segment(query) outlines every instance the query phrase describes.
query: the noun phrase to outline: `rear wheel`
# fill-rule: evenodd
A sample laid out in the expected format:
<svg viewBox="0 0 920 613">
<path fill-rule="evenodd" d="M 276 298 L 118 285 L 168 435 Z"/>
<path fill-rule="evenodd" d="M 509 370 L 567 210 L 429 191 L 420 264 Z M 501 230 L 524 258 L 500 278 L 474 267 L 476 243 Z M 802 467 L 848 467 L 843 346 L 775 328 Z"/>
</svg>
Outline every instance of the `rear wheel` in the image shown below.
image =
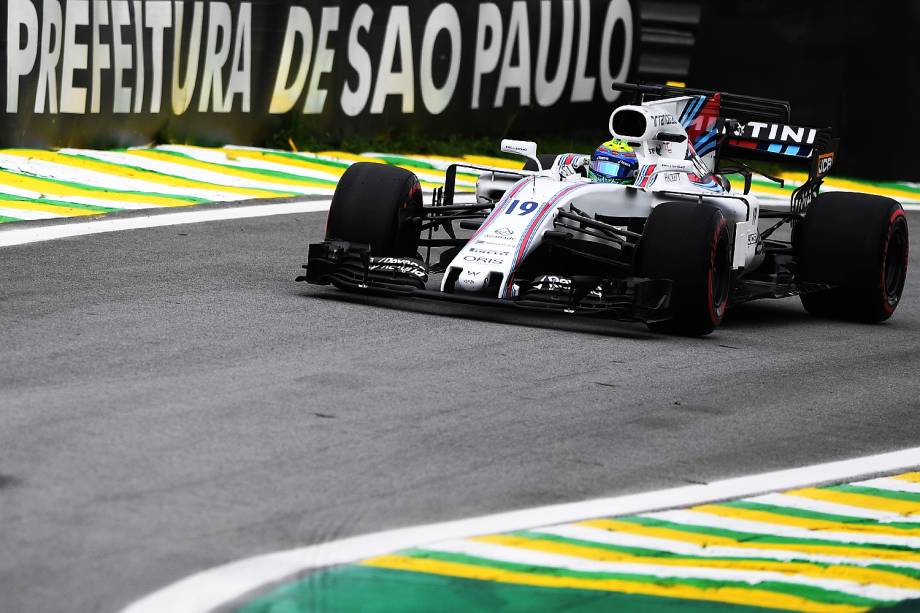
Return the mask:
<svg viewBox="0 0 920 613">
<path fill-rule="evenodd" d="M 372 256 L 412 257 L 418 252 L 419 226 L 417 220 L 422 204 L 422 189 L 415 174 L 397 167 L 372 163 L 357 163 L 348 168 L 338 183 L 333 197 L 327 222 L 326 240 L 339 240 L 370 245 Z"/>
<path fill-rule="evenodd" d="M 898 202 L 888 198 L 855 193 L 826 193 L 815 199 L 797 231 L 797 248 L 799 256 L 799 281 L 835 285 L 832 289 L 803 294 L 801 298 L 804 307 L 811 315 L 839 317 L 867 322 L 881 322 L 891 317 L 898 306 L 906 280 L 909 251 L 908 227 L 902 207 Z"/>
<path fill-rule="evenodd" d="M 668 279 L 673 282 L 671 301 L 672 318 L 665 321 L 648 323 L 651 330 L 669 333 L 698 336 L 711 333 L 722 321 L 728 304 L 731 279 L 731 243 L 727 224 L 721 211 L 717 207 L 681 202 L 672 202 L 659 205 L 653 210 L 647 221 L 637 256 L 637 272 L 642 277 Z"/>
</svg>

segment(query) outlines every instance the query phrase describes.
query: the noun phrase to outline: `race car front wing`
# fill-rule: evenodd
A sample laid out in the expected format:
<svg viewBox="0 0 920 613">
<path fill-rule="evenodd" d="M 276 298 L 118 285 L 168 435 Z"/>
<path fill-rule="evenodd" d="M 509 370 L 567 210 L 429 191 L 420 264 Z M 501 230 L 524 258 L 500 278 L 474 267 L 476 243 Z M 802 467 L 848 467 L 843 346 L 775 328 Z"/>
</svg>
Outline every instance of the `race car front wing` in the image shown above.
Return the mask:
<svg viewBox="0 0 920 613">
<path fill-rule="evenodd" d="M 305 275 L 298 277 L 296 281 L 319 285 L 332 285 L 342 290 L 394 296 L 408 296 L 490 306 L 508 306 L 537 311 L 551 311 L 582 315 L 595 314 L 623 320 L 659 321 L 671 318 L 670 303 L 672 284 L 669 280 L 628 277 L 543 275 L 530 279 L 517 280 L 517 293 L 512 298 L 504 299 L 461 291 L 445 292 L 427 289 L 429 272 L 422 258 L 394 257 L 373 257 L 368 245 L 339 241 L 310 244 Z"/>
</svg>

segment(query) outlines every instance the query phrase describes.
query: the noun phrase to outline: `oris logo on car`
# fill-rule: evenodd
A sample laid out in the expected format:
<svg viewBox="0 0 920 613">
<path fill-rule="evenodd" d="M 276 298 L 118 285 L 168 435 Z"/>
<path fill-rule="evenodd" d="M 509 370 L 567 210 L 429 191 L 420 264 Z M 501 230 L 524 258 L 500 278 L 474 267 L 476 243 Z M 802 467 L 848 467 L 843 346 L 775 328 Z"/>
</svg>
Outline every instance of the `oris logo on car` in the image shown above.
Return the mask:
<svg viewBox="0 0 920 613">
<path fill-rule="evenodd" d="M 499 265 L 503 264 L 504 260 L 500 259 L 480 257 L 468 255 L 464 257 L 464 261 L 477 264 L 492 265 Z"/>
</svg>

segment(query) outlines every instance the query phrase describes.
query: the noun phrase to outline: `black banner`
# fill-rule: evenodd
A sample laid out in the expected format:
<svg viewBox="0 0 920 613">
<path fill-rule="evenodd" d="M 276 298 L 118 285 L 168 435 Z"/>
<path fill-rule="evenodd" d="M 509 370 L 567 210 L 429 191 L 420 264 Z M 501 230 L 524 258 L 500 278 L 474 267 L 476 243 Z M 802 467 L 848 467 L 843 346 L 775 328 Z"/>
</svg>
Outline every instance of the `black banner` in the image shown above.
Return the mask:
<svg viewBox="0 0 920 613">
<path fill-rule="evenodd" d="M 509 131 L 561 132 L 594 127 L 603 136 L 607 117 L 618 96 L 610 83 L 629 78 L 638 61 L 639 15 L 634 0 L 394 1 L 198 0 L 5 0 L 0 29 L 4 76 L 0 85 L 0 140 L 3 146 L 126 146 L 158 141 L 263 144 L 280 133 L 342 135 L 403 130 L 425 133 L 501 136 Z"/>
<path fill-rule="evenodd" d="M 882 3 L 853 0 L 825 0 L 821 2 L 789 2 L 785 0 L 750 0 L 728 3 L 715 0 L 703 0 L 701 21 L 689 77 L 693 86 L 791 101 L 794 124 L 821 127 L 832 126 L 841 143 L 833 174 L 878 179 L 920 179 L 912 140 L 920 122 L 914 110 L 920 103 L 920 57 L 914 48 L 914 32 L 920 24 L 920 3 L 900 0 Z"/>
</svg>

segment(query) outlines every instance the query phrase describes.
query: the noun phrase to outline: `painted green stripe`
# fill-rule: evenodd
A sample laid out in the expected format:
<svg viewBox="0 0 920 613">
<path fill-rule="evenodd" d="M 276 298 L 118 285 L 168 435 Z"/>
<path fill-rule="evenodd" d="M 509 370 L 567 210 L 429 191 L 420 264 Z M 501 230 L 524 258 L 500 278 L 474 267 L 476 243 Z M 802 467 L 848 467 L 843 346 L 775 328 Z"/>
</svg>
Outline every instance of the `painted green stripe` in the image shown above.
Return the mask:
<svg viewBox="0 0 920 613">
<path fill-rule="evenodd" d="M 650 561 L 661 560 L 685 561 L 691 563 L 696 561 L 737 562 L 796 563 L 808 564 L 819 568 L 844 567 L 857 569 L 862 568 L 872 568 L 915 578 L 920 577 L 920 570 L 884 565 L 884 569 L 878 565 L 864 565 L 842 562 L 829 563 L 803 559 L 794 559 L 795 552 L 789 552 L 792 559 L 784 560 L 757 556 L 756 550 L 751 550 L 749 556 L 707 556 L 678 553 L 661 550 L 616 545 L 594 541 L 587 541 L 554 535 L 528 531 L 512 532 L 511 535 L 537 541 L 547 541 L 590 548 L 615 553 L 621 553 L 650 559 Z"/>
<path fill-rule="evenodd" d="M 434 165 L 424 161 L 398 155 L 384 154 L 374 154 L 373 158 L 385 161 L 389 164 L 394 165 L 405 165 L 423 169 L 441 171 Z"/>
<path fill-rule="evenodd" d="M 510 535 L 537 541 L 548 541 L 563 544 L 574 545 L 612 552 L 652 558 L 683 559 L 709 559 L 716 560 L 722 558 L 715 558 L 682 554 L 677 554 L 667 551 L 620 545 L 570 538 L 557 535 L 526 530 L 508 533 Z M 741 558 L 726 558 L 736 560 Z"/>
<path fill-rule="evenodd" d="M 0 223 L 7 223 L 11 222 L 22 221 L 21 219 L 10 217 L 4 216 L 0 216 Z"/>
<path fill-rule="evenodd" d="M 663 520 L 643 517 L 624 517 L 616 520 L 649 527 L 671 529 L 677 531 L 719 537 L 724 537 L 747 543 L 758 544 L 765 543 L 799 545 L 816 545 L 826 547 L 837 547 L 853 549 L 882 549 L 903 552 L 915 552 L 913 548 L 899 545 L 881 544 L 866 544 L 770 535 L 744 532 L 686 524 L 680 524 Z"/>
<path fill-rule="evenodd" d="M 718 506 L 729 507 L 766 512 L 774 514 L 805 519 L 811 519 L 859 525 L 886 527 L 907 530 L 915 530 L 920 529 L 920 524 L 899 522 L 882 522 L 877 520 L 825 513 L 795 508 L 743 501 L 719 503 Z"/>
<path fill-rule="evenodd" d="M 337 186 L 337 181 L 318 178 L 311 178 L 300 175 L 283 172 L 250 167 L 245 165 L 245 160 L 240 158 L 239 163 L 244 166 L 237 166 L 199 160 L 189 155 L 180 152 L 161 150 L 154 150 L 158 153 L 174 157 L 186 159 L 238 172 L 243 171 L 270 177 L 282 179 L 304 185 L 308 187 L 316 184 L 325 185 L 333 187 Z"/>
<path fill-rule="evenodd" d="M 283 151 L 270 151 L 271 154 L 278 155 L 299 161 L 307 161 L 324 165 L 338 169 L 346 169 L 350 167 L 352 163 L 342 162 L 313 154 L 300 154 Z"/>
<path fill-rule="evenodd" d="M 878 563 L 868 565 L 865 568 L 876 570 L 901 574 L 916 579 L 920 579 L 920 569 L 916 569 L 890 565 L 883 562 L 885 561 L 878 561 Z"/>
<path fill-rule="evenodd" d="M 103 213 L 107 213 L 122 210 L 115 207 L 105 207 L 93 205 L 89 205 L 66 201 L 44 198 L 28 198 L 16 195 L 6 194 L 0 191 L 0 199 L 12 201 L 32 203 L 38 203 L 56 206 L 60 206 Z"/>
<path fill-rule="evenodd" d="M 890 602 L 861 597 L 850 594 L 809 586 L 776 581 L 768 581 L 752 584 L 741 581 L 657 576 L 640 574 L 574 571 L 569 569 L 520 564 L 460 554 L 416 549 L 399 552 L 403 555 L 423 559 L 430 559 L 504 570 L 540 576 L 622 580 L 666 586 L 691 586 L 702 589 L 716 590 L 720 588 L 731 587 L 745 589 L 755 589 L 794 596 L 818 602 L 833 604 L 847 604 L 855 606 L 876 606 Z"/>
<path fill-rule="evenodd" d="M 109 188 L 46 177 L 41 177 L 0 169 L 0 184 L 4 184 L 2 177 L 7 176 L 18 176 L 38 180 L 46 181 L 60 186 L 102 193 L 113 194 L 123 194 L 127 196 L 134 195 L 151 196 L 193 203 L 205 202 L 205 199 L 187 196 L 140 191 L 129 191 Z"/>
<path fill-rule="evenodd" d="M 920 493 L 916 493 L 879 489 L 868 487 L 852 485 L 837 485 L 824 488 L 828 490 L 848 493 L 859 494 L 881 498 L 903 501 L 912 502 L 920 504 Z"/>
<path fill-rule="evenodd" d="M 763 613 L 776 610 L 711 602 L 566 588 L 560 589 L 489 582 L 394 570 L 357 566 L 347 566 L 313 574 L 297 582 L 283 586 L 237 609 L 237 613 L 303 613 L 326 612 L 349 613 L 417 613 L 446 612 L 491 613 L 498 611 L 505 613 L 531 613 L 537 611 L 565 611 L 571 613 L 615 612 L 670 613 Z"/>
<path fill-rule="evenodd" d="M 913 599 L 909 600 L 903 601 L 895 605 L 877 610 L 887 613 L 915 613 L 920 610 L 920 599 Z"/>
</svg>

